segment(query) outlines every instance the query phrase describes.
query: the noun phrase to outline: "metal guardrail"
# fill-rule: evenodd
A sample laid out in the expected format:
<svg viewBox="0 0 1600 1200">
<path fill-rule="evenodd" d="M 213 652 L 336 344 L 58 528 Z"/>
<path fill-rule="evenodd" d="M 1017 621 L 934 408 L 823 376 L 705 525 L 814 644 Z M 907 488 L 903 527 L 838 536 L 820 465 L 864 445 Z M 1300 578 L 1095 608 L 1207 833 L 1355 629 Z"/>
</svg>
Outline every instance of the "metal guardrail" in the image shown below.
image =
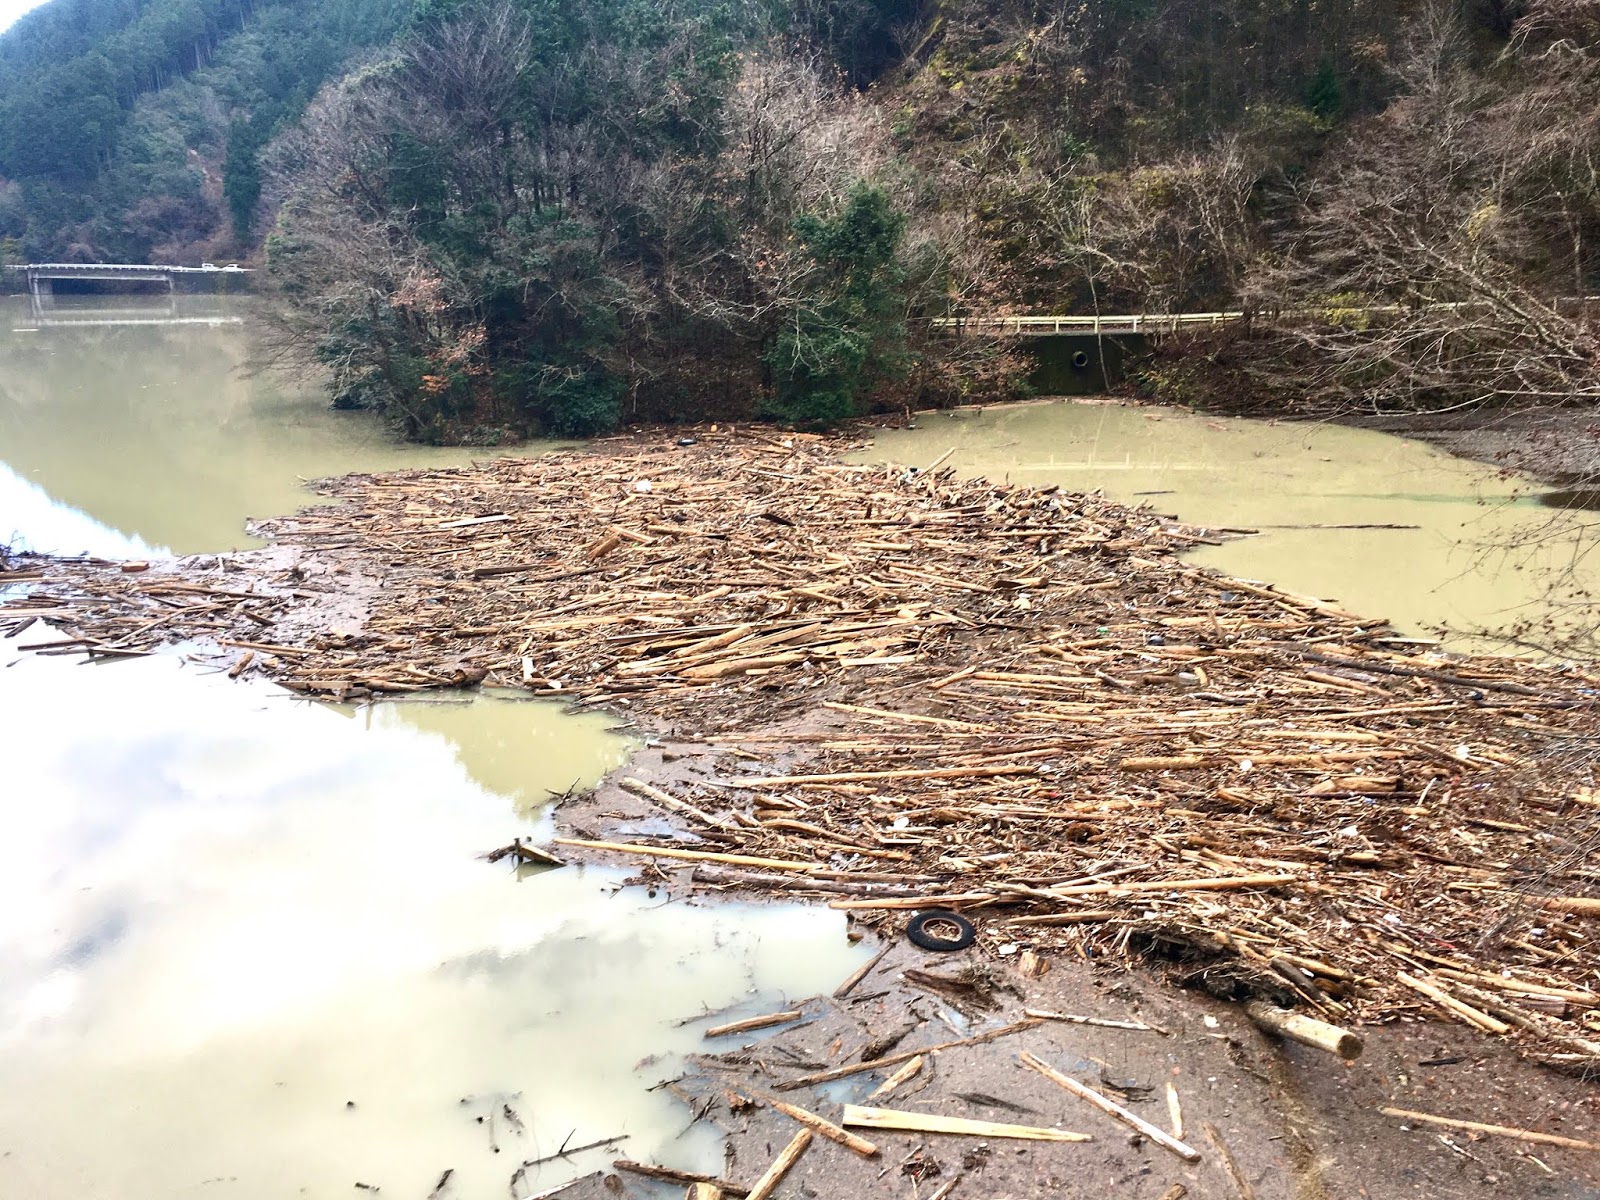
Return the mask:
<svg viewBox="0 0 1600 1200">
<path fill-rule="evenodd" d="M 1046 336 L 1054 334 L 1088 336 L 1172 333 L 1185 328 L 1216 327 L 1252 318 L 1268 321 L 1327 320 L 1334 313 L 1357 313 L 1370 317 L 1391 317 L 1416 311 L 1461 313 L 1488 306 L 1486 300 L 1432 303 L 1421 307 L 1390 304 L 1343 309 L 1335 306 L 1254 312 L 1230 311 L 1165 314 L 1134 314 L 1073 316 L 977 316 L 932 319 L 931 327 L 953 331 L 958 335 L 969 332 L 993 335 Z M 1600 302 L 1600 296 L 1561 297 L 1552 302 L 1556 310 L 1586 309 Z"/>
<path fill-rule="evenodd" d="M 65 263 L 8 264 L 4 270 L 39 275 L 50 274 L 66 278 L 115 273 L 127 277 L 144 277 L 173 274 L 198 274 L 203 275 L 252 273 L 255 269 L 241 267 L 235 264 L 219 267 L 212 264 L 195 267 L 159 264 Z"/>
<path fill-rule="evenodd" d="M 1201 326 L 1218 326 L 1244 319 L 1248 315 L 1242 311 L 1168 314 L 1136 314 L 1077 316 L 1025 316 L 936 318 L 931 323 L 934 328 L 952 330 L 956 333 L 1010 334 L 1026 336 L 1046 336 L 1054 334 L 1088 335 L 1099 336 L 1174 332 L 1178 329 Z"/>
</svg>

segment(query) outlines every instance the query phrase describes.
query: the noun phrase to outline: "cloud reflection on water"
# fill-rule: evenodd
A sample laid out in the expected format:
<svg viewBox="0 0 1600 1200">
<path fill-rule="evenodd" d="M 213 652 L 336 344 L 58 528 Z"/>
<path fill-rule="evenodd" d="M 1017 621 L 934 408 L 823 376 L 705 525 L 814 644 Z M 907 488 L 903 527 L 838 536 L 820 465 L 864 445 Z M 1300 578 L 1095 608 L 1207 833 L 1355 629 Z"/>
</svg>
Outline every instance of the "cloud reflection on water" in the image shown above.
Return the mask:
<svg viewBox="0 0 1600 1200">
<path fill-rule="evenodd" d="M 528 801 L 486 791 L 474 773 L 537 796 L 615 763 L 625 747 L 601 715 L 573 718 L 548 705 L 493 700 L 457 710 L 343 713 L 158 658 L 91 667 L 21 655 L 0 641 L 0 727 L 12 733 L 0 833 L 0 1194 L 44 1197 L 348 1195 L 357 1180 L 420 1196 L 451 1166 L 463 1195 L 501 1195 L 516 1164 L 560 1145 L 628 1132 L 627 1154 L 716 1167 L 715 1143 L 703 1132 L 674 1143 L 685 1120 L 667 1095 L 645 1091 L 699 1035 L 677 1020 L 743 999 L 757 1005 L 831 986 L 854 962 L 838 913 L 782 907 L 702 908 L 616 888 L 617 874 L 567 869 L 520 881 L 475 856 L 528 828 L 515 812 Z M 528 1136 L 499 1123 L 497 1156 L 478 1117 L 511 1096 Z M 604 1162 L 605 1153 L 543 1169 L 541 1187 Z M 479 738 L 490 760 L 473 771 Z"/>
</svg>

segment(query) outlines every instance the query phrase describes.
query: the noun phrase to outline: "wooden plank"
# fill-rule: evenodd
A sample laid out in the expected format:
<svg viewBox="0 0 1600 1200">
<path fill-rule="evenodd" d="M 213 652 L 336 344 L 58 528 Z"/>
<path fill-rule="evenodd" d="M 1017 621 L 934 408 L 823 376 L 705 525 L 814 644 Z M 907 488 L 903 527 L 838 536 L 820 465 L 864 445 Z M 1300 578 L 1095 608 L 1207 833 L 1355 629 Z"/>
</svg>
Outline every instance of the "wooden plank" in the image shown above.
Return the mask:
<svg viewBox="0 0 1600 1200">
<path fill-rule="evenodd" d="M 998 1123 L 981 1120 L 846 1104 L 844 1108 L 843 1125 L 850 1126 L 916 1132 L 942 1133 L 987 1138 L 1001 1138 L 1058 1142 L 1087 1142 L 1095 1140 L 1091 1135 L 1051 1128 Z"/>
<path fill-rule="evenodd" d="M 773 1195 L 785 1176 L 803 1154 L 813 1139 L 813 1133 L 808 1129 L 802 1129 L 795 1136 L 748 1193 L 748 1200 L 766 1200 Z"/>
</svg>

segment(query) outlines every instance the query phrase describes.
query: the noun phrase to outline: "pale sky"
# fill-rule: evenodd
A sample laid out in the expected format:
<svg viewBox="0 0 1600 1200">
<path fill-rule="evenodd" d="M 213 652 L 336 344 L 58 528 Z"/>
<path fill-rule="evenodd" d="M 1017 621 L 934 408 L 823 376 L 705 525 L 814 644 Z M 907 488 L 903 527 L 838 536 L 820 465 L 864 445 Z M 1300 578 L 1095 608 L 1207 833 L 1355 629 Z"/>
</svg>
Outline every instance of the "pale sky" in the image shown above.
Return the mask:
<svg viewBox="0 0 1600 1200">
<path fill-rule="evenodd" d="M 46 0 L 0 0 L 0 31 L 6 29 L 23 14 L 31 9 L 38 6 Z"/>
</svg>

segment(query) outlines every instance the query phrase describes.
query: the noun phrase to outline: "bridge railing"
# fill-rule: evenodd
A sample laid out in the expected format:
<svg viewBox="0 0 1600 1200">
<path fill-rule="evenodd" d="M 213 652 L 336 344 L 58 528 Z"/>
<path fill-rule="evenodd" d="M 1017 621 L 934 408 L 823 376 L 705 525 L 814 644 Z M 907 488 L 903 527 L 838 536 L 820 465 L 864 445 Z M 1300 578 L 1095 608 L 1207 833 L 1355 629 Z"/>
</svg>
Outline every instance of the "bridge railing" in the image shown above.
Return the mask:
<svg viewBox="0 0 1600 1200">
<path fill-rule="evenodd" d="M 1329 307 L 1289 308 L 1250 312 L 1228 311 L 1157 314 L 1026 316 L 971 316 L 932 319 L 931 327 L 960 336 L 967 333 L 992 336 L 1099 336 L 1173 333 L 1183 329 L 1223 326 L 1251 318 L 1268 323 L 1337 323 L 1355 316 L 1379 322 L 1417 312 L 1468 315 L 1494 307 L 1486 300 L 1471 300 L 1414 305 L 1384 304 L 1345 308 Z M 1550 301 L 1557 311 L 1582 315 L 1600 304 L 1600 296 L 1571 296 Z"/>
<path fill-rule="evenodd" d="M 937 318 L 931 322 L 933 327 L 963 334 L 1046 336 L 1053 334 L 1108 336 L 1174 332 L 1178 329 L 1201 326 L 1218 326 L 1243 319 L 1247 315 L 1240 310 L 1201 313 L 1092 315 L 1082 316 L 988 316 Z"/>
</svg>

